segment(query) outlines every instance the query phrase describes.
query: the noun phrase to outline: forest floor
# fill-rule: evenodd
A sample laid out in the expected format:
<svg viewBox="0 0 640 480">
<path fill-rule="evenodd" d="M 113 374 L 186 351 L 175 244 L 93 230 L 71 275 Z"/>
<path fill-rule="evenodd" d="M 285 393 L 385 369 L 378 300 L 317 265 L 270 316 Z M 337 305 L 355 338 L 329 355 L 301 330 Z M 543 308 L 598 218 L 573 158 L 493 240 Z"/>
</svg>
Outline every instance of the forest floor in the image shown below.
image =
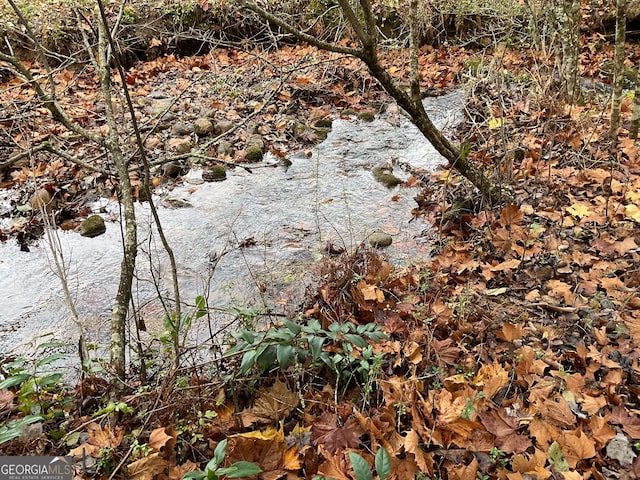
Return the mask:
<svg viewBox="0 0 640 480">
<path fill-rule="evenodd" d="M 631 479 L 640 477 L 640 294 L 640 158 L 636 141 L 627 138 L 632 99 L 623 100 L 624 123 L 617 144 L 609 140 L 607 96 L 601 65 L 613 57 L 613 48 L 598 35 L 584 38 L 581 59 L 584 78 L 590 79 L 581 105 L 568 106 L 559 100 L 550 61 L 537 51 L 502 45 L 480 51 L 453 46 L 423 49 L 423 87 L 430 95 L 463 85 L 468 95 L 457 137 L 471 145 L 470 157 L 516 194 L 516 203 L 489 207 L 454 171 L 418 172 L 403 185 L 416 191 L 415 215 L 428 216 L 439 233 L 430 262 L 397 270 L 377 251 L 363 247 L 327 260 L 317 288 L 300 310 L 300 323 L 274 321 L 267 335 L 245 335 L 213 374 L 197 369 L 185 373 L 178 384 L 139 385 L 117 403 L 106 403 L 108 383 L 92 376 L 70 389 L 61 389 L 32 378 L 0 390 L 0 412 L 3 423 L 34 413 L 45 419 L 0 447 L 4 455 L 70 455 L 81 458 L 79 478 L 179 479 L 215 458 L 224 468 L 241 461 L 259 465 L 263 479 L 327 478 L 363 480 L 374 467 L 380 479 Z M 154 120 L 146 99 L 179 98 L 173 112 L 189 112 L 197 98 L 207 94 L 216 121 L 228 120 L 237 128 L 214 142 L 188 134 L 209 158 L 204 164 L 245 164 L 249 136 L 260 134 L 270 151 L 281 157 L 320 141 L 318 121 L 377 109 L 389 101 L 355 60 L 336 59 L 306 46 L 287 46 L 269 53 L 220 50 L 190 58 L 163 57 L 130 68 L 126 81 L 140 110 L 141 122 Z M 33 161 L 7 166 L 0 187 L 13 192 L 6 237 L 16 236 L 25 246 L 36 233 L 39 219 L 20 209 L 38 185 L 53 184 L 67 215 L 65 228 L 75 228 L 90 193 L 110 194 L 109 179 L 98 171 L 89 172 L 72 159 L 53 159 L 41 153 Z M 110 167 L 97 149 L 63 133 L 40 108 L 29 110 L 30 90 L 14 78 L 3 84 L 3 145 L 26 147 L 61 133 L 66 152 L 105 170 Z M 86 70 L 62 70 L 54 76 L 75 119 L 85 127 L 99 132 L 102 126 L 95 77 Z M 161 130 L 147 137 L 151 161 L 184 160 L 172 147 L 172 133 Z M 399 82 L 407 78 L 407 51 L 392 51 L 382 57 Z M 156 186 L 176 181 L 159 168 L 152 183 Z M 7 379 L 17 378 L 18 372 L 5 362 L 1 367 Z M 223 138 L 235 147 L 222 154 L 216 149 Z M 631 63 L 640 58 L 637 46 L 629 45 Z"/>
</svg>

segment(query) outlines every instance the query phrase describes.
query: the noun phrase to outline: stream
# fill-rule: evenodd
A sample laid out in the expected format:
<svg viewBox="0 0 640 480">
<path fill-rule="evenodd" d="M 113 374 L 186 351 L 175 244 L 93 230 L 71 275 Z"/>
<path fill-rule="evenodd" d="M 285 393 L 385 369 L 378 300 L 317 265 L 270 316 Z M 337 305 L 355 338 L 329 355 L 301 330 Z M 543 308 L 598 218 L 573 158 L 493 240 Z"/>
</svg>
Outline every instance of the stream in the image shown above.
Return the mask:
<svg viewBox="0 0 640 480">
<path fill-rule="evenodd" d="M 290 166 L 230 170 L 225 182 L 192 184 L 186 182 L 170 191 L 161 191 L 156 199 L 163 227 L 177 258 L 182 300 L 193 306 L 196 295 L 205 295 L 214 311 L 211 322 L 194 325 L 194 338 L 208 338 L 211 331 L 225 330 L 228 316 L 223 313 L 231 308 L 247 308 L 267 305 L 282 313 L 294 313 L 314 266 L 322 256 L 327 242 L 350 249 L 378 230 L 392 235 L 394 243 L 383 251 L 397 267 L 429 257 L 429 225 L 412 218 L 416 188 L 387 188 L 375 180 L 371 169 L 388 161 L 433 170 L 443 159 L 406 118 L 393 109 L 370 122 L 336 120 L 326 140 L 312 149 L 310 157 L 301 152 L 290 157 Z M 53 331 L 53 337 L 75 347 L 77 334 L 66 305 L 59 281 L 51 266 L 48 244 L 44 239 L 29 252 L 21 252 L 15 242 L 0 243 L 0 355 L 33 352 L 33 341 L 38 335 Z M 117 204 L 105 201 L 107 233 L 95 238 L 85 238 L 74 232 L 58 231 L 68 273 L 69 286 L 89 341 L 108 344 L 111 304 L 117 287 L 121 257 L 121 234 Z M 157 234 L 150 235 L 151 215 L 147 204 L 137 204 L 140 248 L 133 297 L 151 333 L 163 331 L 155 283 L 163 294 L 172 297 L 170 271 Z M 427 110 L 437 127 L 445 129 L 456 124 L 463 95 L 458 91 L 424 101 Z M 187 207 L 171 208 L 172 199 L 188 202 Z M 409 175 L 396 165 L 393 173 L 404 180 Z M 265 162 L 277 163 L 277 159 L 267 156 Z M 198 171 L 191 171 L 189 177 L 198 177 Z"/>
</svg>

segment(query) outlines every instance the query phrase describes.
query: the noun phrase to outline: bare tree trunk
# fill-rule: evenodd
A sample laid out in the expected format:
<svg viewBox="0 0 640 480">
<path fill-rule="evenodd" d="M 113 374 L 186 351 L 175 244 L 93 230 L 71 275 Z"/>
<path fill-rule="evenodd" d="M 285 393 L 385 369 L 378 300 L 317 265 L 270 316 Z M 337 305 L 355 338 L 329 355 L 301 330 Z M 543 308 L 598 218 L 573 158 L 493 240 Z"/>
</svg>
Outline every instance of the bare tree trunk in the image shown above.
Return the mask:
<svg viewBox="0 0 640 480">
<path fill-rule="evenodd" d="M 614 90 L 613 88 L 609 135 L 613 139 L 617 141 L 620 127 L 620 112 L 624 74 L 624 68 L 625 50 L 624 45 L 626 37 L 626 8 L 627 0 L 617 0 L 616 21 L 615 54 Z"/>
<path fill-rule="evenodd" d="M 129 167 L 121 148 L 117 122 L 114 113 L 111 92 L 111 82 L 110 59 L 107 37 L 106 26 L 103 22 L 98 22 L 98 70 L 105 106 L 105 113 L 108 129 L 105 141 L 107 151 L 111 154 L 118 178 L 118 185 L 120 201 L 123 209 L 124 224 L 123 245 L 123 258 L 121 264 L 119 284 L 112 309 L 111 323 L 110 364 L 113 370 L 112 381 L 116 393 L 122 390 L 126 366 L 126 328 L 129 305 L 131 298 L 131 290 L 136 261 L 137 249 L 137 229 L 133 194 L 129 174 Z"/>
<path fill-rule="evenodd" d="M 454 168 L 470 181 L 482 194 L 487 199 L 493 203 L 499 203 L 508 193 L 501 190 L 500 186 L 493 183 L 483 172 L 468 161 L 466 154 L 461 153 L 435 126 L 424 109 L 416 79 L 412 77 L 412 93 L 407 93 L 391 76 L 380 62 L 377 54 L 378 44 L 376 21 L 371 6 L 370 0 L 359 0 L 356 10 L 352 9 L 350 0 L 338 0 L 339 5 L 360 43 L 360 48 L 351 48 L 326 42 L 303 32 L 248 0 L 238 0 L 242 6 L 256 13 L 265 20 L 279 27 L 315 47 L 360 58 L 366 65 L 370 73 L 401 108 L 407 112 L 412 121 L 433 146 L 449 163 Z M 417 70 L 415 63 L 411 70 Z M 412 11 L 418 6 L 414 5 Z"/>
<path fill-rule="evenodd" d="M 561 80 L 563 85 L 566 101 L 570 104 L 576 103 L 581 97 L 579 66 L 580 34 L 580 0 L 557 0 L 554 10 L 554 14 L 556 21 L 559 38 L 560 48 L 557 55 Z"/>
<path fill-rule="evenodd" d="M 636 68 L 636 75 L 633 107 L 630 130 L 629 133 L 630 138 L 636 140 L 638 136 L 638 132 L 640 125 L 640 68 Z"/>
</svg>

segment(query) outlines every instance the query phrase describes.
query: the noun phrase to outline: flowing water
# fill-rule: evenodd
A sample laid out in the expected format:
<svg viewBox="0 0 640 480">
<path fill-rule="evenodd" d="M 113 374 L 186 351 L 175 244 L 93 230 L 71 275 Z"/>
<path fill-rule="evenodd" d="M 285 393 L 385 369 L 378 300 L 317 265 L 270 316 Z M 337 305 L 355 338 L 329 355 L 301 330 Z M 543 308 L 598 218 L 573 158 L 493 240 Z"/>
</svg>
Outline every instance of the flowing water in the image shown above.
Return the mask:
<svg viewBox="0 0 640 480">
<path fill-rule="evenodd" d="M 403 115 L 391 112 L 381 115 L 371 123 L 336 120 L 326 140 L 311 150 L 311 157 L 301 153 L 290 157 L 292 165 L 253 169 L 252 173 L 239 169 L 228 172 L 228 180 L 219 183 L 185 184 L 160 194 L 157 200 L 164 230 L 176 255 L 183 300 L 192 304 L 197 294 L 206 294 L 210 306 L 219 312 L 232 307 L 260 306 L 264 302 L 282 311 L 295 308 L 314 264 L 323 254 L 327 241 L 347 249 L 364 241 L 372 232 L 380 230 L 392 235 L 393 243 L 385 252 L 396 267 L 428 256 L 428 225 L 412 218 L 416 189 L 399 187 L 389 189 L 374 180 L 372 170 L 375 166 L 391 161 L 428 169 L 434 169 L 443 159 Z M 11 241 L 0 246 L 0 354 L 29 350 L 25 345 L 41 334 L 52 331 L 56 339 L 75 345 L 77 335 L 65 303 L 60 284 L 51 266 L 47 243 L 43 241 L 29 252 L 23 252 Z M 91 240 L 73 232 L 58 232 L 68 271 L 69 284 L 78 312 L 92 341 L 107 342 L 111 304 L 117 286 L 121 256 L 121 236 L 117 205 L 107 204 L 107 233 Z M 134 297 L 148 323 L 149 331 L 163 329 L 152 321 L 162 316 L 155 285 L 166 295 L 172 296 L 168 265 L 157 235 L 149 235 L 150 215 L 147 204 L 138 205 L 141 248 Z M 460 91 L 426 101 L 425 105 L 435 124 L 444 129 L 454 125 L 462 100 Z M 224 325 L 196 325 L 196 335 L 205 336 Z M 168 199 L 185 199 L 191 206 L 171 209 Z M 397 166 L 393 173 L 402 178 L 408 176 Z"/>
</svg>

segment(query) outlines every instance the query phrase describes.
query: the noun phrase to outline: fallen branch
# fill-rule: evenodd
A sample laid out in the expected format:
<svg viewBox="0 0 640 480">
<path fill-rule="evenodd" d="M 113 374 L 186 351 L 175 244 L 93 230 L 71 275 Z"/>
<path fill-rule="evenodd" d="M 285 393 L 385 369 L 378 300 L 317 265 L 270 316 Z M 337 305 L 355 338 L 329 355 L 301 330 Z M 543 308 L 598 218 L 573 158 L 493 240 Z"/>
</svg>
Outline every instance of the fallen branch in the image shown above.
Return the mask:
<svg viewBox="0 0 640 480">
<path fill-rule="evenodd" d="M 92 171 L 98 173 L 108 176 L 111 175 L 109 171 L 102 169 L 69 154 L 63 150 L 53 145 L 48 140 L 40 144 L 22 152 L 16 154 L 10 157 L 6 160 L 0 163 L 0 171 L 2 171 L 9 168 L 19 161 L 41 151 L 47 151 L 56 155 L 70 162 Z"/>
</svg>

